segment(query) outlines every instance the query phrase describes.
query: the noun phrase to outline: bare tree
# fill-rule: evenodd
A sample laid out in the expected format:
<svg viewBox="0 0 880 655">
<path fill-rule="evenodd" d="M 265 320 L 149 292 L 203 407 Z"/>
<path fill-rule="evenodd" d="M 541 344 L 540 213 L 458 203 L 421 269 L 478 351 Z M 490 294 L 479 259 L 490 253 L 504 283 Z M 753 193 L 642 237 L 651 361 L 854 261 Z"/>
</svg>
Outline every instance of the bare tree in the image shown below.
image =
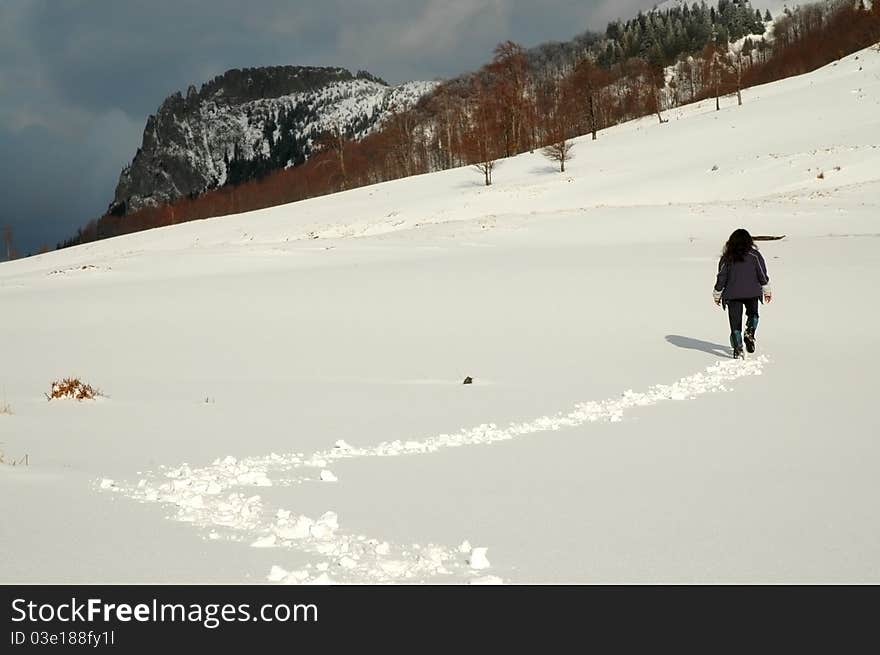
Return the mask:
<svg viewBox="0 0 880 655">
<path fill-rule="evenodd" d="M 490 186 L 492 182 L 492 175 L 499 157 L 499 142 L 503 140 L 505 128 L 498 109 L 498 100 L 492 89 L 483 84 L 479 79 L 475 78 L 471 92 L 471 101 L 473 105 L 470 111 L 471 122 L 465 141 L 469 159 L 475 166 L 478 171 L 483 174 L 486 186 Z"/>
<path fill-rule="evenodd" d="M 736 87 L 738 106 L 742 106 L 743 102 L 742 97 L 742 77 L 744 65 L 744 57 L 741 51 L 738 52 L 734 61 L 734 67 L 736 75 Z"/>
<path fill-rule="evenodd" d="M 716 111 L 720 111 L 720 101 L 722 77 L 724 72 L 725 67 L 722 54 L 714 43 L 710 43 L 706 47 L 703 54 L 703 58 L 706 69 L 706 73 L 704 76 L 712 86 L 716 102 Z"/>
<path fill-rule="evenodd" d="M 391 138 L 392 154 L 404 177 L 416 174 L 419 170 L 416 152 L 417 148 L 416 117 L 412 110 L 400 110 L 392 107 L 390 115 L 386 120 L 386 129 Z"/>
<path fill-rule="evenodd" d="M 578 113 L 575 99 L 578 94 L 578 85 L 576 79 L 570 78 L 562 82 L 551 82 L 543 86 L 540 93 L 540 104 L 546 121 L 548 144 L 542 149 L 542 154 L 548 158 L 560 164 L 560 172 L 565 173 L 565 162 L 572 158 L 571 152 L 573 145 L 571 138 L 574 128 L 575 121 L 572 113 Z"/>
<path fill-rule="evenodd" d="M 662 102 L 660 95 L 660 89 L 655 86 L 653 88 L 653 105 L 660 124 L 668 123 L 668 120 L 663 117 L 661 112 Z"/>
<path fill-rule="evenodd" d="M 597 134 L 599 120 L 597 102 L 600 88 L 610 83 L 609 75 L 595 64 L 592 59 L 588 58 L 579 63 L 572 74 L 571 81 L 574 87 L 573 95 L 577 102 L 583 103 L 586 110 L 588 125 L 593 140 L 597 140 Z"/>
<path fill-rule="evenodd" d="M 437 123 L 438 148 L 440 152 L 440 166 L 444 169 L 452 168 L 454 164 L 455 144 L 455 136 L 457 124 L 455 108 L 457 103 L 452 96 L 453 90 L 448 82 L 439 86 L 432 95 L 429 101 L 434 103 Z"/>
<path fill-rule="evenodd" d="M 498 111 L 505 125 L 503 134 L 506 157 L 529 148 L 526 144 L 528 137 L 524 129 L 527 119 L 526 94 L 529 78 L 529 68 L 525 50 L 522 46 L 511 41 L 507 41 L 498 45 L 494 51 L 494 58 L 488 69 L 495 79 L 495 92 L 500 101 Z"/>
<path fill-rule="evenodd" d="M 706 66 L 702 65 L 705 62 L 698 63 L 692 56 L 688 56 L 678 62 L 676 66 L 677 85 L 676 104 L 680 105 L 695 102 L 699 91 L 700 93 L 705 86 Z"/>
<path fill-rule="evenodd" d="M 3 228 L 3 241 L 6 252 L 6 257 L 7 261 L 11 261 L 13 259 L 14 249 L 13 230 L 11 226 L 8 225 Z"/>
<path fill-rule="evenodd" d="M 480 173 L 484 175 L 485 183 L 486 186 L 491 186 L 492 182 L 492 177 L 497 161 L 486 157 L 486 160 L 478 162 L 474 166 Z"/>
<path fill-rule="evenodd" d="M 554 161 L 559 162 L 560 166 L 560 172 L 565 173 L 565 162 L 573 158 L 571 152 L 574 145 L 571 140 L 564 138 L 545 147 L 542 152 L 546 157 Z"/>
</svg>

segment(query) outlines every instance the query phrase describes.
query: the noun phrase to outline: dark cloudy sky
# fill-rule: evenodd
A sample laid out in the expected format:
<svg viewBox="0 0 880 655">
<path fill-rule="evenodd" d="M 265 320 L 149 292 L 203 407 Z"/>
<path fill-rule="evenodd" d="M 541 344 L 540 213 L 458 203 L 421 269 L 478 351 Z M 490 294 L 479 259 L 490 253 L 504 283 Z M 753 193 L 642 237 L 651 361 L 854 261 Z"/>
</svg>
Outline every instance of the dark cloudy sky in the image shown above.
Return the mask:
<svg viewBox="0 0 880 655">
<path fill-rule="evenodd" d="M 450 76 L 478 67 L 488 59 L 495 44 L 509 38 L 528 46 L 549 40 L 566 40 L 587 29 L 603 30 L 609 19 L 630 17 L 656 0 L 247 0 L 0 0 L 0 226 L 12 225 L 20 252 L 36 251 L 42 243 L 53 247 L 91 218 L 99 216 L 110 202 L 121 167 L 130 161 L 139 144 L 145 120 L 170 93 L 204 81 L 230 68 L 282 64 L 336 66 L 368 70 L 392 82 Z"/>
</svg>

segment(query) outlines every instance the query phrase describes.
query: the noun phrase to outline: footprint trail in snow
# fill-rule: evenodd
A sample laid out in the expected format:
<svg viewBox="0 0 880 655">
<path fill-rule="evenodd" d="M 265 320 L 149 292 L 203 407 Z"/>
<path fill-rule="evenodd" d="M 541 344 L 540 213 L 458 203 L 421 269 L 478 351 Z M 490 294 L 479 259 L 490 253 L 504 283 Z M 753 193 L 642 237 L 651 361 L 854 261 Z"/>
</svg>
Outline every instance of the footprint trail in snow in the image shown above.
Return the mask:
<svg viewBox="0 0 880 655">
<path fill-rule="evenodd" d="M 761 375 L 768 360 L 764 355 L 744 361 L 724 361 L 670 385 L 656 385 L 643 392 L 627 391 L 617 398 L 578 404 L 571 411 L 502 427 L 489 423 L 450 434 L 441 434 L 421 440 L 383 442 L 371 448 L 355 448 L 339 440 L 333 448 L 306 456 L 302 452 L 241 459 L 226 457 L 200 469 L 185 465 L 152 473 L 133 486 L 102 479 L 97 486 L 102 490 L 123 494 L 138 501 L 164 504 L 176 508 L 171 518 L 208 530 L 208 538 L 248 542 L 255 548 L 294 549 L 317 560 L 298 571 L 273 566 L 265 579 L 278 583 L 357 583 L 445 582 L 498 583 L 502 580 L 485 572 L 491 567 L 486 547 L 472 548 L 467 541 L 454 547 L 431 544 L 393 545 L 374 537 L 349 534 L 340 529 L 337 515 L 330 511 L 317 518 L 298 515 L 288 509 L 267 507 L 259 495 L 251 493 L 255 488 L 292 485 L 317 479 L 331 484 L 337 478 L 329 469 L 334 460 L 424 454 L 447 448 L 496 443 L 531 434 L 568 428 L 594 422 L 620 422 L 627 410 L 656 404 L 662 401 L 693 399 L 703 394 L 727 391 L 725 384 L 742 377 Z"/>
</svg>

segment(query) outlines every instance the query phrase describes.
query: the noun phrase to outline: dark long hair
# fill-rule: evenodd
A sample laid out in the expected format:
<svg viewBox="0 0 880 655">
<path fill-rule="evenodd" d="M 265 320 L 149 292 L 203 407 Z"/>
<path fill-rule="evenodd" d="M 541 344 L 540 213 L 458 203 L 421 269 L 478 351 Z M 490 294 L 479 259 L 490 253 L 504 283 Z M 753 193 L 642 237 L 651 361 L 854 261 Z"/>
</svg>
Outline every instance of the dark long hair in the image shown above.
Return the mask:
<svg viewBox="0 0 880 655">
<path fill-rule="evenodd" d="M 743 261 L 750 251 L 755 248 L 754 242 L 752 237 L 748 231 L 744 229 L 737 229 L 731 235 L 724 247 L 722 255 L 722 261 L 729 264 L 736 262 Z"/>
</svg>

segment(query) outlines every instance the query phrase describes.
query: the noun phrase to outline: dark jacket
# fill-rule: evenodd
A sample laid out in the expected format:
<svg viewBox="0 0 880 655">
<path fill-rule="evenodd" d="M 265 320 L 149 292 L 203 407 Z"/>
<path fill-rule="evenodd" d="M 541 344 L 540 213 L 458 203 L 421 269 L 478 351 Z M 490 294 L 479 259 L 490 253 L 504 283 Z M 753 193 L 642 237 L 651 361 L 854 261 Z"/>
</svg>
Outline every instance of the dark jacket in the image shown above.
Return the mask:
<svg viewBox="0 0 880 655">
<path fill-rule="evenodd" d="M 745 257 L 743 261 L 734 262 L 730 264 L 720 261 L 715 288 L 715 292 L 722 292 L 722 299 L 726 306 L 726 300 L 759 298 L 763 301 L 763 287 L 769 284 L 769 277 L 764 259 L 760 252 L 756 249 L 752 249 Z"/>
</svg>

